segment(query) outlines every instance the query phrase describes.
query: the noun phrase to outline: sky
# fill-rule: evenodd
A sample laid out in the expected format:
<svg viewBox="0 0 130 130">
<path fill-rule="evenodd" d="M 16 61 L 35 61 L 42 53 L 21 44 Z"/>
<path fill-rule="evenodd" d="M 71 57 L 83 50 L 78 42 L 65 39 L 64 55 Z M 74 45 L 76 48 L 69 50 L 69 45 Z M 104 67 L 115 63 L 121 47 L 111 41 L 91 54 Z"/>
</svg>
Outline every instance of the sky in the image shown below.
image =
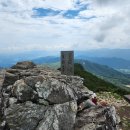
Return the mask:
<svg viewBox="0 0 130 130">
<path fill-rule="evenodd" d="M 107 48 L 111 49 L 118 48 L 122 49 L 123 48 L 130 48 L 130 0 L 0 0 L 0 53 L 18 52 L 38 50 L 54 51 L 67 50 L 83 50 L 96 49 Z"/>
</svg>

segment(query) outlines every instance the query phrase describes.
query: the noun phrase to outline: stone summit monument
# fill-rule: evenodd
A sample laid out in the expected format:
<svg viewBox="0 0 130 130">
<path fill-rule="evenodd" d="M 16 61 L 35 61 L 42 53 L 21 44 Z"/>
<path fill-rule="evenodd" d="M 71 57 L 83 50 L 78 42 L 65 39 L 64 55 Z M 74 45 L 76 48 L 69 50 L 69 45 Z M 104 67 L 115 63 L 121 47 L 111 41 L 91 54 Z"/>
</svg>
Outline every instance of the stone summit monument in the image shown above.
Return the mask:
<svg viewBox="0 0 130 130">
<path fill-rule="evenodd" d="M 74 75 L 74 51 L 61 51 L 61 74 L 68 75 Z"/>
</svg>

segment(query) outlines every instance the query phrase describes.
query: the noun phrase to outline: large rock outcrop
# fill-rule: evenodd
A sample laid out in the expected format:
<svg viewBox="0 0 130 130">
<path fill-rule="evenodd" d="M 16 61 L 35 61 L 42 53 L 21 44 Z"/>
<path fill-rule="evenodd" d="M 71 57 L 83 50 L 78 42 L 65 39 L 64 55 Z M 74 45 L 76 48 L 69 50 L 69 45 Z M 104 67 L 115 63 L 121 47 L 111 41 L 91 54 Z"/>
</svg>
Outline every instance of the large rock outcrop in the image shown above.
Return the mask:
<svg viewBox="0 0 130 130">
<path fill-rule="evenodd" d="M 16 65 L 12 66 L 12 69 L 27 69 L 34 68 L 36 66 L 33 62 L 29 61 L 26 61 L 22 62 L 18 62 Z"/>
<path fill-rule="evenodd" d="M 98 107 L 87 109 L 79 113 L 78 114 L 77 107 L 77 102 L 83 97 L 93 93 L 93 92 L 87 89 L 83 84 L 83 79 L 77 76 L 72 76 L 60 75 L 60 71 L 51 69 L 46 67 L 37 67 L 34 63 L 30 62 L 19 62 L 10 69 L 7 69 L 4 76 L 3 84 L 1 86 L 1 98 L 0 107 L 1 105 L 0 114 L 0 130 L 93 130 L 105 127 L 107 128 L 107 124 L 108 122 L 112 123 L 117 124 L 110 126 L 115 130 L 118 128 L 114 127 L 118 124 L 116 112 L 113 107 Z M 110 122 L 107 118 L 107 112 L 112 119 L 112 121 Z"/>
</svg>

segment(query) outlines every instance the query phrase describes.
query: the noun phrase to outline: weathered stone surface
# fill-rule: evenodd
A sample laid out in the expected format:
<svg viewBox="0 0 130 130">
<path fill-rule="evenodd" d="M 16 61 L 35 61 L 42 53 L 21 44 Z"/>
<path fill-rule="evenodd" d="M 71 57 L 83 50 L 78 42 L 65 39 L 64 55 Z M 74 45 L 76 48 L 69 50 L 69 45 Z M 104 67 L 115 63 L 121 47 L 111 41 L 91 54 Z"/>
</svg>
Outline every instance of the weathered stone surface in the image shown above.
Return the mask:
<svg viewBox="0 0 130 130">
<path fill-rule="evenodd" d="M 4 83 L 3 81 L 3 86 L 6 87 L 10 85 L 15 84 L 13 83 L 19 79 L 18 75 L 13 74 L 11 73 L 5 72 Z"/>
<path fill-rule="evenodd" d="M 31 69 L 35 67 L 36 66 L 33 62 L 29 61 L 26 61 L 22 62 L 18 62 L 16 65 L 12 66 L 12 69 Z"/>
<path fill-rule="evenodd" d="M 49 79 L 48 79 L 42 82 L 43 83 L 38 82 L 36 85 L 36 89 L 38 93 L 39 98 L 43 98 L 54 104 L 58 104 L 67 102 L 75 99 L 74 98 L 73 92 L 65 83 L 61 82 L 56 79 L 51 78 Z"/>
<path fill-rule="evenodd" d="M 45 112 L 47 108 L 45 106 L 34 104 L 30 102 L 26 102 L 26 103 L 19 104 L 15 104 L 5 110 L 5 114 L 6 120 L 8 124 L 10 129 L 13 130 L 34 130 L 37 126 L 40 120 L 42 120 L 44 117 Z"/>
<path fill-rule="evenodd" d="M 5 92 L 9 94 L 11 94 L 11 91 L 13 86 L 11 85 L 10 85 L 6 87 Z"/>
<path fill-rule="evenodd" d="M 118 130 L 118 128 L 117 128 L 120 121 L 120 119 L 117 115 L 116 112 L 115 107 L 111 106 L 107 107 L 100 107 L 90 108 L 83 111 L 77 115 L 75 126 L 75 130 L 96 130 L 94 129 L 99 130 L 97 129 L 105 130 L 103 129 L 108 128 L 108 130 Z"/>
<path fill-rule="evenodd" d="M 66 82 L 70 84 L 68 85 L 70 89 L 71 88 L 72 89 L 74 94 L 77 99 L 82 98 L 84 96 L 88 95 L 89 94 L 93 94 L 93 92 L 88 89 L 88 88 L 83 85 L 83 78 L 76 76 L 69 76 L 71 77 L 67 77 Z"/>
<path fill-rule="evenodd" d="M 102 107 L 94 107 L 83 111 L 77 114 L 77 104 L 83 100 L 89 95 L 93 93 L 93 92 L 86 88 L 83 84 L 83 79 L 77 76 L 71 76 L 61 75 L 59 71 L 51 69 L 47 67 L 39 67 L 34 64 L 30 62 L 21 62 L 12 67 L 14 69 L 7 69 L 4 78 L 1 83 L 2 83 L 1 87 L 0 110 L 0 130 L 94 130 L 97 128 L 103 130 L 104 123 L 110 120 L 107 117 L 107 111 L 111 115 L 112 119 L 111 124 L 115 124 L 115 122 L 118 124 L 116 113 L 114 108 L 108 107 L 109 109 Z M 115 130 L 114 127 L 113 125 L 112 129 Z"/>
<path fill-rule="evenodd" d="M 37 126 L 36 130 L 72 130 L 74 129 L 74 125 L 76 117 L 77 107 L 77 103 L 74 101 L 70 102 L 69 102 L 62 104 L 54 105 L 54 107 L 48 109 L 46 113 L 45 114 L 44 119 L 40 121 L 39 125 Z"/>
<path fill-rule="evenodd" d="M 0 130 L 4 130 L 6 125 L 6 121 L 4 120 L 1 122 L 0 120 Z"/>
<path fill-rule="evenodd" d="M 1 109 L 0 107 L 1 113 L 0 114 L 3 114 L 5 110 L 5 107 L 6 109 L 9 105 L 9 96 L 11 96 L 7 93 L 2 92 L 4 93 L 2 93 L 1 104 Z M 0 118 L 2 118 L 1 116 Z"/>
<path fill-rule="evenodd" d="M 49 102 L 43 99 L 39 99 L 38 102 L 40 104 L 47 106 L 49 106 Z"/>
<path fill-rule="evenodd" d="M 74 101 L 70 102 L 68 102 L 63 104 L 55 105 L 52 107 L 47 108 L 41 105 L 37 105 L 30 102 L 28 102 L 21 104 L 16 104 L 12 105 L 9 109 L 8 107 L 5 112 L 6 120 L 10 128 L 10 129 L 15 130 L 35 130 L 33 129 L 40 130 L 73 130 L 73 126 L 75 122 L 77 109 L 77 103 Z"/>
<path fill-rule="evenodd" d="M 12 95 L 16 97 L 19 101 L 23 102 L 26 101 L 30 101 L 37 100 L 37 92 L 35 91 L 29 86 L 25 83 L 23 79 L 16 81 L 14 85 L 13 86 L 12 91 Z"/>
<path fill-rule="evenodd" d="M 37 84 L 37 82 L 43 82 L 44 79 L 43 76 L 30 76 L 26 78 L 24 79 L 26 80 L 24 80 L 26 84 L 36 90 L 35 84 Z"/>
<path fill-rule="evenodd" d="M 9 99 L 9 104 L 10 106 L 16 103 L 17 103 L 17 98 L 12 97 L 10 98 Z"/>
</svg>

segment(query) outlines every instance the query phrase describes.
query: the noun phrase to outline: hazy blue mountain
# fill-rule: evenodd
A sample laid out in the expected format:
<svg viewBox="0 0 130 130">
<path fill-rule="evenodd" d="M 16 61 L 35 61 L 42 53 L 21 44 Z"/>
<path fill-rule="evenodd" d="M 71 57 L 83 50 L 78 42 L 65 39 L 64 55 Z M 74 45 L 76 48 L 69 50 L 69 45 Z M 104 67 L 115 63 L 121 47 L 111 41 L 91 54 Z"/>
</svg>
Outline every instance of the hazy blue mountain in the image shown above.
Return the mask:
<svg viewBox="0 0 130 130">
<path fill-rule="evenodd" d="M 39 64 L 52 63 L 59 62 L 61 60 L 59 59 L 61 58 L 52 56 L 48 56 L 46 57 L 42 57 L 35 59 L 31 60 L 37 64 Z"/>
<path fill-rule="evenodd" d="M 113 58 L 99 57 L 84 57 L 80 58 L 80 59 L 92 61 L 92 62 L 97 63 L 102 65 L 106 65 L 112 68 L 117 69 L 130 69 L 130 61 L 128 60 L 123 59 L 119 58 Z M 60 58 L 59 57 L 49 56 L 47 57 L 43 57 L 35 59 L 33 61 L 39 64 L 44 63 L 50 63 L 59 62 L 60 60 Z M 79 58 L 77 57 L 79 56 L 75 56 L 75 59 Z"/>
<path fill-rule="evenodd" d="M 90 59 L 94 62 L 95 62 L 99 63 L 99 61 L 100 61 L 100 64 L 104 64 L 109 66 L 112 67 L 124 67 L 124 66 L 128 68 L 129 64 L 128 61 L 124 61 L 127 60 L 125 59 L 130 60 L 130 56 L 129 58 L 130 53 L 130 49 L 96 49 L 98 50 L 93 50 L 79 51 L 75 51 L 75 58 L 81 59 L 85 59 L 89 57 L 93 57 L 100 58 L 104 57 L 105 58 L 109 58 L 111 59 L 101 59 L 104 61 L 98 60 L 94 59 Z M 42 57 L 51 56 L 56 57 L 60 57 L 60 51 L 50 51 L 40 50 L 36 50 L 34 51 L 29 51 L 13 53 L 14 52 L 9 53 L 11 52 L 0 53 L 0 66 L 3 67 L 9 67 L 15 64 L 16 62 L 21 61 L 36 59 Z M 115 66 L 112 58 L 115 58 L 113 57 L 118 58 L 118 60 L 116 60 L 116 64 Z M 109 60 L 107 63 L 106 60 Z M 117 65 L 119 62 L 119 66 Z M 108 63 L 109 61 L 109 65 Z M 126 60 L 123 60 L 124 59 Z"/>
<path fill-rule="evenodd" d="M 12 66 L 14 63 L 15 65 L 15 58 L 10 57 L 12 56 L 7 57 L 9 56 L 0 56 L 0 66 L 4 68 Z"/>
<path fill-rule="evenodd" d="M 128 60 L 130 60 L 130 49 L 98 49 L 96 50 L 92 50 L 80 51 L 76 51 L 76 57 L 80 58 L 81 59 L 88 57 L 101 57 L 112 58 L 110 57 L 120 58 Z"/>
<path fill-rule="evenodd" d="M 55 54 L 55 55 L 60 55 L 58 54 L 57 54 L 58 52 L 57 53 L 47 51 L 24 51 L 26 52 L 21 52 L 13 53 L 9 54 L 11 53 L 5 54 L 7 53 L 1 54 L 0 52 L 0 66 L 4 68 L 10 67 L 15 64 L 17 63 L 15 62 L 29 60 L 38 58 L 42 56 L 42 57 L 46 57 L 46 56 Z"/>
<path fill-rule="evenodd" d="M 130 69 L 130 61 L 128 60 L 127 60 L 120 58 L 113 58 L 99 57 L 86 57 L 88 58 L 84 58 L 86 59 L 93 62 L 104 65 L 106 65 L 112 68 L 117 69 Z"/>
<path fill-rule="evenodd" d="M 82 59 L 86 60 L 86 59 L 93 62 L 103 65 L 106 65 L 112 68 L 117 69 L 130 69 L 130 56 L 129 58 L 130 53 L 130 49 L 100 49 L 96 50 L 92 50 L 80 51 L 75 51 L 75 59 Z M 55 54 L 52 58 L 50 57 L 48 57 L 51 63 L 51 59 L 53 61 L 53 59 L 52 59 L 55 55 L 56 58 Z"/>
</svg>

